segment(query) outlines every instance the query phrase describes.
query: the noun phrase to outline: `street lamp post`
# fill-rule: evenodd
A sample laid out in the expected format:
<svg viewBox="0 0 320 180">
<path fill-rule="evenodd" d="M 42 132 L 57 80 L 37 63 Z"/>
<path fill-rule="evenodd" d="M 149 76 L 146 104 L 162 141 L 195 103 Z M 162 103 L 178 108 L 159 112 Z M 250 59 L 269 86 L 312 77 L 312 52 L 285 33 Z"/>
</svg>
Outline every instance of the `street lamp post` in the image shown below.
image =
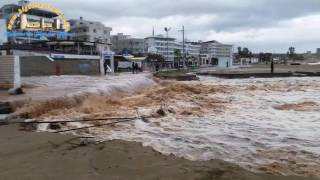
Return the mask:
<svg viewBox="0 0 320 180">
<path fill-rule="evenodd" d="M 165 30 L 166 31 L 167 45 L 167 61 L 169 61 L 169 32 L 171 29 L 172 28 L 165 27 L 164 31 Z"/>
<path fill-rule="evenodd" d="M 184 26 L 182 26 L 182 30 L 179 31 L 182 32 L 182 38 L 183 42 L 182 40 L 183 44 L 183 66 L 185 69 L 186 65 L 186 58 L 185 43 L 185 30 Z M 180 64 L 179 65 L 180 67 Z"/>
</svg>

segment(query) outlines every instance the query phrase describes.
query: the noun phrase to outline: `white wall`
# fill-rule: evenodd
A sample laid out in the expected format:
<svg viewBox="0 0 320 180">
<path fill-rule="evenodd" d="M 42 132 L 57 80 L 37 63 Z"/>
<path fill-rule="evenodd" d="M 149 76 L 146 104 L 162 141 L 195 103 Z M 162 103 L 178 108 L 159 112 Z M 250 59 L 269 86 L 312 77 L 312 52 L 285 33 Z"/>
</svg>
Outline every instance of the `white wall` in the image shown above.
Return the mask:
<svg viewBox="0 0 320 180">
<path fill-rule="evenodd" d="M 19 56 L 0 56 L 0 86 L 4 88 L 17 88 L 21 87 L 20 68 L 20 61 Z"/>
<path fill-rule="evenodd" d="M 14 88 L 21 88 L 21 78 L 20 63 L 20 57 L 18 56 L 14 56 Z"/>
<path fill-rule="evenodd" d="M 7 28 L 6 21 L 4 19 L 0 19 L 0 45 L 7 42 L 7 35 L 6 37 Z"/>
<path fill-rule="evenodd" d="M 232 60 L 228 57 L 220 57 L 218 60 L 218 67 L 225 68 L 227 68 L 227 64 L 230 68 L 232 65 Z"/>
</svg>

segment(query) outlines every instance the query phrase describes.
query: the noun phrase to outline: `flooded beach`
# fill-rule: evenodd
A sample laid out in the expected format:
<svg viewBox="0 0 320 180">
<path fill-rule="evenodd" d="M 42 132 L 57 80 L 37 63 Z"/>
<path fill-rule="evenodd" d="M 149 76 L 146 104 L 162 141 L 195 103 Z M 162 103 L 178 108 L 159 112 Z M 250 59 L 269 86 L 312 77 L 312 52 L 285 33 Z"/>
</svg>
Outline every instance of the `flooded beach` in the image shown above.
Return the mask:
<svg viewBox="0 0 320 180">
<path fill-rule="evenodd" d="M 202 77 L 196 82 L 187 82 L 165 81 L 154 79 L 149 79 L 152 83 L 139 91 L 133 91 L 129 94 L 125 94 L 111 96 L 103 95 L 104 88 L 100 89 L 101 94 L 90 94 L 71 106 L 58 105 L 62 108 L 49 109 L 50 104 L 37 103 L 24 107 L 19 111 L 28 111 L 36 119 L 47 121 L 58 121 L 75 119 L 113 117 L 131 117 L 144 116 L 149 118 L 147 122 L 138 120 L 131 122 L 121 123 L 111 126 L 105 126 L 70 132 L 73 134 L 83 136 L 92 136 L 98 141 L 122 140 L 138 142 L 166 155 L 173 155 L 191 160 L 207 160 L 218 159 L 234 163 L 252 171 L 284 175 L 313 176 L 320 176 L 320 133 L 316 133 L 320 127 L 320 97 L 316 96 L 320 91 L 320 83 L 317 78 L 306 77 L 302 78 L 287 78 L 228 80 L 210 77 Z M 67 123 L 62 125 L 62 129 L 81 127 L 102 123 L 94 121 L 87 123 Z M 52 131 L 46 123 L 38 127 L 38 131 Z M 64 101 L 59 100 L 62 105 Z"/>
</svg>

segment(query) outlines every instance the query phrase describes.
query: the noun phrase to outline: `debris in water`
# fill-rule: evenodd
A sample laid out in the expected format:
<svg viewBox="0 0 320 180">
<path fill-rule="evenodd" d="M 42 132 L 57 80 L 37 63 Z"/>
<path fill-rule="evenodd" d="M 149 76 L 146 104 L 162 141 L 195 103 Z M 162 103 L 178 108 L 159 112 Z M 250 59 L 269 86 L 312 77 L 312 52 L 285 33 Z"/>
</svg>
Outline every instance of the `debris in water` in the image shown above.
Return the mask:
<svg viewBox="0 0 320 180">
<path fill-rule="evenodd" d="M 304 102 L 300 103 L 292 104 L 287 104 L 276 106 L 273 107 L 278 110 L 291 111 L 291 110 L 294 111 L 320 111 L 320 107 L 319 104 L 318 104 L 314 102 Z"/>
<path fill-rule="evenodd" d="M 48 128 L 52 130 L 58 130 L 62 128 L 62 125 L 58 123 L 50 123 Z"/>
</svg>

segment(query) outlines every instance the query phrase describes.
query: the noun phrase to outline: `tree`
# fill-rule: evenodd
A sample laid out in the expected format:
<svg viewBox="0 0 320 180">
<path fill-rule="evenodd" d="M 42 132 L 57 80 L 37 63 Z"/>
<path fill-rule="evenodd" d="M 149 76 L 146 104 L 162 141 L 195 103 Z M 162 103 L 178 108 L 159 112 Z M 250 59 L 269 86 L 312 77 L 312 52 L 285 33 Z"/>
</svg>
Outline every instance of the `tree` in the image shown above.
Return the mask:
<svg viewBox="0 0 320 180">
<path fill-rule="evenodd" d="M 259 55 L 259 61 L 260 63 L 265 61 L 264 58 L 264 53 L 260 52 Z"/>
<path fill-rule="evenodd" d="M 249 49 L 245 47 L 244 49 L 243 47 L 242 53 L 243 57 L 247 58 L 248 56 L 249 58 L 249 53 L 250 53 Z"/>
<path fill-rule="evenodd" d="M 242 48 L 240 47 L 236 48 L 238 49 L 238 54 L 241 55 L 242 53 Z"/>
<path fill-rule="evenodd" d="M 180 61 L 182 58 L 181 50 L 179 49 L 175 49 L 174 51 L 174 55 L 175 61 L 177 64 L 178 69 L 180 69 Z"/>
<path fill-rule="evenodd" d="M 157 54 L 150 54 L 152 53 L 148 54 L 147 58 L 146 59 L 147 62 L 153 64 L 160 65 L 158 66 L 163 67 L 165 60 L 164 56 Z"/>
<path fill-rule="evenodd" d="M 239 58 L 249 58 L 253 57 L 253 55 L 251 51 L 246 47 L 243 48 L 239 47 L 238 48 L 238 52 Z"/>
<path fill-rule="evenodd" d="M 272 61 L 272 56 L 274 56 L 270 53 L 259 53 L 259 60 L 260 62 L 264 62 L 267 63 Z"/>
<path fill-rule="evenodd" d="M 289 51 L 287 53 L 288 58 L 292 60 L 295 60 L 296 58 L 296 56 L 295 47 L 289 47 Z"/>
</svg>

